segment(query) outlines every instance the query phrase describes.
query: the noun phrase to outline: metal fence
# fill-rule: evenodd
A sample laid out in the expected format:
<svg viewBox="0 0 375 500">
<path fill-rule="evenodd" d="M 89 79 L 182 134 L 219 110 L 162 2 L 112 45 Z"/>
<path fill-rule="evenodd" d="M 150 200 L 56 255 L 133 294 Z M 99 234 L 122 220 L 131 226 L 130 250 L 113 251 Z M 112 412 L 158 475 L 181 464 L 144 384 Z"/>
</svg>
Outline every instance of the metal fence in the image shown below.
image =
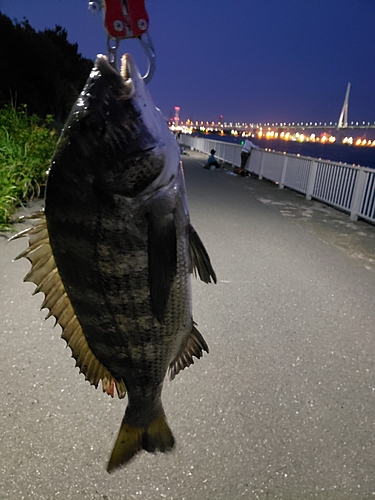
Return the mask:
<svg viewBox="0 0 375 500">
<path fill-rule="evenodd" d="M 363 219 L 375 223 L 375 170 L 370 168 L 354 166 L 342 163 L 259 149 L 252 149 L 246 169 L 262 178 L 276 182 L 281 189 L 285 187 L 305 194 L 307 199 L 315 199 L 349 213 L 351 220 Z M 181 135 L 180 143 L 203 153 L 210 154 L 211 149 L 215 149 L 217 158 L 234 166 L 240 166 L 241 150 L 240 145 L 186 135 Z"/>
</svg>

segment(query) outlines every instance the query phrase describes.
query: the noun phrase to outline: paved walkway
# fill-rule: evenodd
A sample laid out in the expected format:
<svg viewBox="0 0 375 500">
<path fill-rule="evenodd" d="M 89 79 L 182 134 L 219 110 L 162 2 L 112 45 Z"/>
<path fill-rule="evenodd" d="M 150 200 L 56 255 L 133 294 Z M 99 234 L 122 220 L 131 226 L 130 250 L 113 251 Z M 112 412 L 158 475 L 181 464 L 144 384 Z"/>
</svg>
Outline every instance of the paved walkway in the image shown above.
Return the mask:
<svg viewBox="0 0 375 500">
<path fill-rule="evenodd" d="M 176 451 L 165 455 L 141 454 L 124 469 L 109 476 L 104 469 L 123 414 L 125 403 L 111 399 L 90 387 L 77 370 L 53 320 L 43 321 L 45 313 L 38 310 L 42 296 L 31 297 L 33 285 L 20 283 L 29 266 L 27 261 L 10 262 L 27 244 L 21 240 L 9 243 L 0 235 L 0 325 L 1 337 L 0 364 L 2 409 L 0 499 L 154 500 L 163 498 L 181 500 L 285 499 L 289 500 L 375 498 L 375 227 L 362 222 L 352 223 L 347 215 L 287 190 L 281 190 L 266 181 L 227 175 L 224 171 L 203 170 L 204 155 L 193 152 L 184 158 L 192 222 L 209 250 L 219 281 L 216 286 L 194 281 L 194 317 L 210 347 L 210 353 L 171 382 L 166 382 L 163 399 L 167 416 L 177 442 Z"/>
</svg>

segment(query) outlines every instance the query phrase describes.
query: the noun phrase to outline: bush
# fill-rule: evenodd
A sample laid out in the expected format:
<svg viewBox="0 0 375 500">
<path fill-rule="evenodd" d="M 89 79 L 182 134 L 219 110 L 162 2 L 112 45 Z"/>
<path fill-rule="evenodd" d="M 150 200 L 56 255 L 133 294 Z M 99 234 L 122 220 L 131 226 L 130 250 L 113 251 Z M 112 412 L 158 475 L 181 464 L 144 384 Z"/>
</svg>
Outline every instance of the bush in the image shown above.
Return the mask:
<svg viewBox="0 0 375 500">
<path fill-rule="evenodd" d="M 49 116 L 43 125 L 36 115 L 28 116 L 25 105 L 17 110 L 11 106 L 5 106 L 0 112 L 0 229 L 6 229 L 10 221 L 10 217 L 21 204 L 30 200 L 41 193 L 41 189 L 45 184 L 47 171 L 58 139 L 56 131 L 47 126 L 53 119 Z"/>
</svg>

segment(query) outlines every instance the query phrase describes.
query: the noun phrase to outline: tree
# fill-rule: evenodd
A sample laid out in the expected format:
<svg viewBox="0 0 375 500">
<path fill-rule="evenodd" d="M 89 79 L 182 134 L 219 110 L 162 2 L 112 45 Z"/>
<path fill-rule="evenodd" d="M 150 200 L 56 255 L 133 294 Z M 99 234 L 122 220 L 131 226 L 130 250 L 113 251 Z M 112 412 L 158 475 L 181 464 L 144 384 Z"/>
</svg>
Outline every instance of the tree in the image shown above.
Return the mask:
<svg viewBox="0 0 375 500">
<path fill-rule="evenodd" d="M 35 31 L 26 19 L 21 23 L 14 23 L 0 11 L 0 106 L 9 103 L 26 104 L 28 111 L 42 117 L 50 114 L 59 122 L 65 121 L 70 110 L 79 93 L 82 89 L 93 64 L 91 60 L 84 58 L 79 54 L 77 44 L 71 44 L 68 40 L 66 30 L 57 25 L 54 30 L 49 29 L 39 32 Z"/>
</svg>

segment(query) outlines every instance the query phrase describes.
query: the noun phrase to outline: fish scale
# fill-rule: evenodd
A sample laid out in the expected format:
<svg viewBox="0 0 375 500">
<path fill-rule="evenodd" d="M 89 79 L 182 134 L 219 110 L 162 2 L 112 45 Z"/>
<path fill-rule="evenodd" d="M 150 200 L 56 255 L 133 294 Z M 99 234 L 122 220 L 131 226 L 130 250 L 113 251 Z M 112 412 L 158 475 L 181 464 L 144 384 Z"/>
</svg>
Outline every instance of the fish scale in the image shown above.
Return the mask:
<svg viewBox="0 0 375 500">
<path fill-rule="evenodd" d="M 207 283 L 217 280 L 204 245 L 190 223 L 182 167 L 179 156 L 179 149 L 160 112 L 154 105 L 130 56 L 124 55 L 122 75 L 112 68 L 104 56 L 98 56 L 94 68 L 65 125 L 51 164 L 46 187 L 45 213 L 38 213 L 32 227 L 16 237 L 29 236 L 29 248 L 18 256 L 28 258 L 33 267 L 24 280 L 33 281 L 46 296 L 42 306 L 49 309 L 48 316 L 54 316 L 80 370 L 96 388 L 101 380 L 103 390 L 113 397 L 115 390 L 120 398 L 128 394 L 128 404 L 107 468 L 109 472 L 125 464 L 140 450 L 166 452 L 174 447 L 174 437 L 167 423 L 161 399 L 163 384 L 168 369 L 172 380 L 181 370 L 194 363 L 193 357 L 200 358 L 208 346 L 193 322 L 190 277 L 193 272 Z"/>
</svg>

